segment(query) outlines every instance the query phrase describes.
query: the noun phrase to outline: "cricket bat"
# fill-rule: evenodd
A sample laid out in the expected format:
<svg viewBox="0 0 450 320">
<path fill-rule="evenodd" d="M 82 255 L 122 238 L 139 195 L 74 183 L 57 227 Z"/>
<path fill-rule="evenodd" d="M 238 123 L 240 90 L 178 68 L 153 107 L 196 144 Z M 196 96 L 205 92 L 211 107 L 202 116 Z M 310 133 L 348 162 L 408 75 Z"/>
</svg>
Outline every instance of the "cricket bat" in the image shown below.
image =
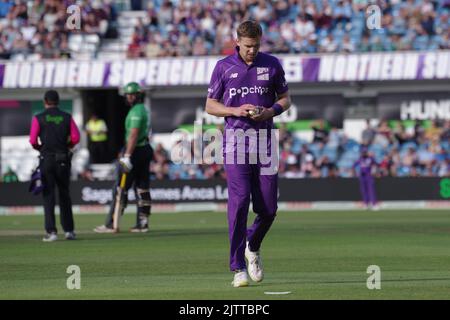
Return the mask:
<svg viewBox="0 0 450 320">
<path fill-rule="evenodd" d="M 122 173 L 120 182 L 116 195 L 114 211 L 113 216 L 113 228 L 115 233 L 119 232 L 119 225 L 120 219 L 123 213 L 123 204 L 121 200 L 121 199 L 123 195 L 126 183 L 127 174 L 125 173 L 126 172 Z"/>
</svg>

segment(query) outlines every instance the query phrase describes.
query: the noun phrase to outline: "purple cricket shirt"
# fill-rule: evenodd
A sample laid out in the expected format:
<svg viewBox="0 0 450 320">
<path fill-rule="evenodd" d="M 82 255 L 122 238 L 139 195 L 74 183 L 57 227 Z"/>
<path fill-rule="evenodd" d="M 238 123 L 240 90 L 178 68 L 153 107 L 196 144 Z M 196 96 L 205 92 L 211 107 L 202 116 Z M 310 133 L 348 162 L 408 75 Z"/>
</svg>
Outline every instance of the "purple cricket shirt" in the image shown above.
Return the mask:
<svg viewBox="0 0 450 320">
<path fill-rule="evenodd" d="M 367 176 L 371 176 L 372 172 L 372 168 L 373 166 L 377 166 L 377 164 L 374 158 L 370 156 L 366 157 L 361 156 L 355 163 L 354 166 L 355 169 L 358 165 L 360 169 L 360 171 L 359 175 L 364 177 Z"/>
<path fill-rule="evenodd" d="M 284 71 L 278 59 L 275 57 L 265 53 L 259 52 L 251 65 L 246 64 L 239 54 L 239 47 L 236 47 L 235 53 L 217 62 L 213 72 L 208 90 L 208 98 L 215 99 L 222 102 L 226 107 L 238 107 L 244 104 L 250 104 L 270 108 L 276 101 L 277 94 L 282 94 L 289 90 L 285 77 Z M 226 147 L 227 137 L 226 130 L 231 129 L 243 129 L 244 131 L 250 129 L 273 129 L 273 118 L 262 122 L 258 122 L 246 117 L 225 117 L 224 152 L 232 151 Z M 236 150 L 237 141 L 235 141 L 232 146 Z M 249 152 L 248 145 L 246 141 L 246 152 Z M 270 151 L 270 139 L 268 139 L 268 147 Z M 270 137 L 270 131 L 267 136 Z"/>
</svg>

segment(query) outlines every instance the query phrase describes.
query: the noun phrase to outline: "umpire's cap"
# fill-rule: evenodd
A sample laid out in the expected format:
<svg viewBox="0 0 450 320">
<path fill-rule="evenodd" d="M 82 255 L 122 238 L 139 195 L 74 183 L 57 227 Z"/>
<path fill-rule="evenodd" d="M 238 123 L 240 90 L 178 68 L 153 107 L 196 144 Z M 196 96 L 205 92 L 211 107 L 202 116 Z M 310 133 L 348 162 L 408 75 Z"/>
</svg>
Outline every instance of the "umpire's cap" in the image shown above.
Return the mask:
<svg viewBox="0 0 450 320">
<path fill-rule="evenodd" d="M 130 82 L 123 88 L 124 94 L 133 94 L 142 92 L 141 88 L 137 82 Z"/>
<path fill-rule="evenodd" d="M 45 92 L 44 99 L 47 103 L 52 104 L 59 104 L 59 95 L 57 91 L 53 90 L 49 90 Z"/>
</svg>

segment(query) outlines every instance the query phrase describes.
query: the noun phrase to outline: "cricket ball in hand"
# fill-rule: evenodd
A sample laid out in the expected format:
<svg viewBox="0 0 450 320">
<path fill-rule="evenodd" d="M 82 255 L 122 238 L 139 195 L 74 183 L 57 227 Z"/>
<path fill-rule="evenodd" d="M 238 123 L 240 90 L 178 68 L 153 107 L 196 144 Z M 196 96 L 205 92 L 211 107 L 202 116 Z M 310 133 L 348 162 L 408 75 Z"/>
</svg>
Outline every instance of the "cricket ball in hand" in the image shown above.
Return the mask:
<svg viewBox="0 0 450 320">
<path fill-rule="evenodd" d="M 255 108 L 257 109 L 251 110 L 249 111 L 249 115 L 252 116 L 257 115 L 261 113 L 261 111 L 260 107 Z"/>
</svg>

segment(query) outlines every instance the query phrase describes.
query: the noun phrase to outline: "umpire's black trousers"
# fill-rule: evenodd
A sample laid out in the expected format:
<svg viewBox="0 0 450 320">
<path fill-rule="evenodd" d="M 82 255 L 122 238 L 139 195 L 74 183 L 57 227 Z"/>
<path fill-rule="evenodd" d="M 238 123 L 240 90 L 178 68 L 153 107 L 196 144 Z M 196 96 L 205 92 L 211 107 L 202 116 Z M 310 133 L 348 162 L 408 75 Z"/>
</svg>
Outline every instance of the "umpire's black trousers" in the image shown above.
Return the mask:
<svg viewBox="0 0 450 320">
<path fill-rule="evenodd" d="M 55 190 L 58 186 L 60 213 L 60 220 L 64 232 L 74 232 L 74 225 L 71 199 L 69 187 L 70 183 L 71 160 L 68 154 L 45 154 L 40 156 L 40 167 L 42 175 L 44 207 L 45 219 L 45 228 L 48 233 L 57 233 L 55 218 Z"/>
</svg>

